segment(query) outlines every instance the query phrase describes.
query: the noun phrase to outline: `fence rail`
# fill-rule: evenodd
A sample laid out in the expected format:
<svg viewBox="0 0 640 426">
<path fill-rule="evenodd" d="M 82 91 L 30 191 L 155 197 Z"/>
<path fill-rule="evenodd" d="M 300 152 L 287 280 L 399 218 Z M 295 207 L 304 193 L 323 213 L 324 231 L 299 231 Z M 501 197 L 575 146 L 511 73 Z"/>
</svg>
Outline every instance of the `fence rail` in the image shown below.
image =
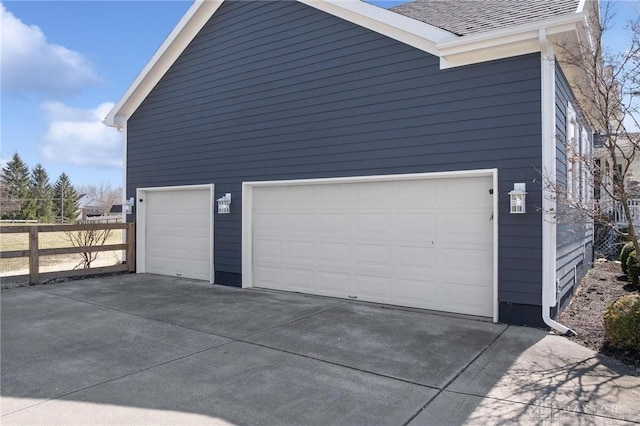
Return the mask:
<svg viewBox="0 0 640 426">
<path fill-rule="evenodd" d="M 75 225 L 28 225 L 0 226 L 0 234 L 28 234 L 28 249 L 16 250 L 0 250 L 0 259 L 28 258 L 29 274 L 6 276 L 10 280 L 28 280 L 30 284 L 36 284 L 41 281 L 58 278 L 84 276 L 107 273 L 124 272 L 135 272 L 135 223 L 103 223 Z M 116 265 L 48 272 L 40 272 L 40 257 L 45 256 L 84 253 L 95 253 L 105 251 L 116 251 L 121 250 L 125 252 L 124 262 Z M 40 234 L 56 232 L 99 231 L 104 230 L 126 230 L 125 242 L 118 244 L 106 244 L 81 246 L 39 248 Z"/>
<path fill-rule="evenodd" d="M 615 221 L 618 228 L 624 228 L 628 226 L 627 218 L 626 218 L 623 206 L 621 203 L 617 202 L 615 204 L 614 215 Z M 629 199 L 628 204 L 631 215 L 632 220 L 634 225 L 636 226 L 640 225 L 640 199 Z"/>
</svg>

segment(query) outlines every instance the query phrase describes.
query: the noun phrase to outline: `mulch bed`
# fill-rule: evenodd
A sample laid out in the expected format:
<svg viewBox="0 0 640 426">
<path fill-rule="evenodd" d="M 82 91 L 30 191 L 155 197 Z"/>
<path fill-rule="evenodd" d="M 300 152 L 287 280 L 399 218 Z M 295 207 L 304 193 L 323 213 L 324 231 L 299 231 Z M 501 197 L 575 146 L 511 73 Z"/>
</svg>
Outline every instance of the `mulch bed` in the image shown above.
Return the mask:
<svg viewBox="0 0 640 426">
<path fill-rule="evenodd" d="M 582 280 L 570 304 L 560 315 L 559 322 L 576 331 L 577 336 L 571 337 L 575 342 L 616 359 L 626 364 L 633 366 L 640 371 L 640 353 L 615 349 L 608 344 L 605 338 L 603 323 L 603 316 L 605 309 L 622 295 L 635 293 L 640 295 L 640 287 L 632 285 L 622 273 L 619 262 L 601 260 L 596 261 L 593 267 Z"/>
</svg>

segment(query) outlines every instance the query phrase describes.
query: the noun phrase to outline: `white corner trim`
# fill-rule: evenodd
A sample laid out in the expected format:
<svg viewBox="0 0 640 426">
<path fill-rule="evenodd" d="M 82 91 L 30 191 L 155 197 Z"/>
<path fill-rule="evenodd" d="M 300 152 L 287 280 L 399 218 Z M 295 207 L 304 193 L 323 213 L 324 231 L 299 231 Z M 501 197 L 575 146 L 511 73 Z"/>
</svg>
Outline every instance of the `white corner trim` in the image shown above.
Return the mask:
<svg viewBox="0 0 640 426">
<path fill-rule="evenodd" d="M 542 114 L 541 119 L 542 127 L 542 219 L 542 319 L 547 325 L 564 334 L 576 334 L 572 330 L 552 319 L 550 315 L 551 308 L 557 305 L 557 254 L 556 195 L 546 182 L 556 183 L 556 155 L 555 110 L 556 106 L 555 85 L 555 56 L 553 47 L 547 38 L 547 34 L 543 28 L 539 33 L 539 40 L 541 48 L 541 92 Z"/>
<path fill-rule="evenodd" d="M 496 323 L 499 321 L 499 302 L 498 298 L 499 292 L 499 282 L 498 271 L 499 263 L 498 259 L 499 251 L 499 211 L 498 170 L 497 168 L 493 170 L 493 238 L 493 316 L 493 322 Z"/>
<path fill-rule="evenodd" d="M 204 189 L 209 190 L 210 196 L 210 231 L 209 235 L 210 239 L 210 264 L 209 268 L 210 278 L 209 280 L 212 285 L 215 279 L 214 240 L 215 184 L 204 184 L 138 188 L 136 189 L 136 273 L 146 273 L 146 243 L 145 239 L 146 231 L 146 226 L 147 204 L 139 200 L 146 198 L 146 192 L 178 191 Z"/>
<path fill-rule="evenodd" d="M 253 188 L 268 186 L 292 186 L 349 183 L 396 181 L 423 179 L 441 179 L 465 177 L 492 177 L 493 187 L 493 283 L 492 311 L 494 323 L 499 321 L 498 283 L 498 218 L 499 214 L 498 205 L 498 169 L 477 169 L 477 170 L 404 174 L 363 176 L 332 178 L 300 179 L 290 180 L 258 181 L 242 182 L 242 207 L 242 288 L 253 288 Z"/>
<path fill-rule="evenodd" d="M 117 127 L 118 131 L 122 132 L 123 138 L 123 150 L 122 148 L 123 155 L 122 178 L 122 210 L 121 217 L 124 224 L 126 221 L 126 212 L 127 190 L 127 153 L 128 146 L 127 145 L 127 129 L 126 124 L 122 127 Z"/>
<path fill-rule="evenodd" d="M 242 284 L 242 288 L 249 288 L 253 287 L 253 190 L 254 184 L 247 182 L 243 182 L 242 187 L 242 221 L 241 228 L 242 250 L 241 254 Z"/>
</svg>

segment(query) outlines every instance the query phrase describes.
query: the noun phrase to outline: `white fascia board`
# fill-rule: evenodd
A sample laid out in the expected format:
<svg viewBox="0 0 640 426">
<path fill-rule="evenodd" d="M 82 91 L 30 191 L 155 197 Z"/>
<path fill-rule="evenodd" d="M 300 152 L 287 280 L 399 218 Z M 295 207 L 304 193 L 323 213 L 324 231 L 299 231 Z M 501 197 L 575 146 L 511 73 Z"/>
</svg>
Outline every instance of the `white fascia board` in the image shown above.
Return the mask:
<svg viewBox="0 0 640 426">
<path fill-rule="evenodd" d="M 113 127 L 123 127 L 128 119 L 160 80 L 179 56 L 193 39 L 223 2 L 223 0 L 196 0 L 180 21 L 153 55 L 151 59 L 135 79 L 121 98 L 103 121 L 105 125 Z"/>
<path fill-rule="evenodd" d="M 162 44 L 147 64 L 103 121 L 105 125 L 113 127 L 124 127 L 127 121 L 179 56 L 225 0 L 196 0 L 189 10 Z M 297 0 L 302 3 L 392 38 L 437 56 L 436 42 L 459 38 L 456 35 L 425 23 L 409 18 L 359 0 Z"/>
<path fill-rule="evenodd" d="M 458 35 L 428 24 L 370 4 L 360 0 L 298 0 L 299 2 L 353 23 L 406 44 L 424 51 L 438 57 L 437 43 L 460 38 Z"/>
<path fill-rule="evenodd" d="M 577 31 L 586 18 L 586 13 L 574 14 L 516 26 L 508 28 L 461 37 L 455 40 L 448 40 L 437 43 L 438 53 L 440 57 L 440 65 L 442 69 L 482 62 L 541 51 L 539 36 L 540 29 L 544 29 L 547 35 L 552 35 Z"/>
</svg>

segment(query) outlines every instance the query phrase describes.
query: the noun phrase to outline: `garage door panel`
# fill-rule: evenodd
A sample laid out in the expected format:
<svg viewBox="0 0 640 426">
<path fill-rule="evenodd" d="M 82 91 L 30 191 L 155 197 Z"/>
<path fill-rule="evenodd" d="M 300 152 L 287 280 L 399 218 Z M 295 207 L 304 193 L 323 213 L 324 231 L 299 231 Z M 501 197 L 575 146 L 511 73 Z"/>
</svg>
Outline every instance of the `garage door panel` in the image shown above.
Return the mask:
<svg viewBox="0 0 640 426">
<path fill-rule="evenodd" d="M 296 235 L 296 234 L 307 235 L 314 232 L 314 216 L 307 213 L 309 212 L 300 212 L 296 213 L 286 213 L 281 216 L 280 221 L 280 228 L 286 226 L 289 234 Z"/>
<path fill-rule="evenodd" d="M 392 247 L 381 245 L 373 245 L 357 244 L 355 246 L 354 255 L 355 265 L 363 267 L 370 267 L 391 266 L 392 258 L 391 260 L 392 251 Z"/>
<path fill-rule="evenodd" d="M 395 189 L 395 194 L 398 204 L 408 209 L 430 210 L 434 208 L 434 203 L 437 198 L 438 181 L 410 181 L 398 182 Z M 419 193 L 419 197 L 415 195 Z"/>
<path fill-rule="evenodd" d="M 404 279 L 396 279 L 394 287 L 394 291 L 395 295 L 394 304 L 424 309 L 443 310 L 437 303 L 440 298 L 432 296 L 438 292 L 438 284 L 435 280 L 425 279 L 416 280 Z"/>
<path fill-rule="evenodd" d="M 177 275 L 196 279 L 211 280 L 212 266 L 211 252 L 212 248 L 211 233 L 212 226 L 211 219 L 211 193 L 209 188 L 195 188 L 193 189 L 177 189 L 143 190 L 145 206 L 144 213 L 144 268 L 146 272 L 176 276 Z"/>
<path fill-rule="evenodd" d="M 260 210 L 265 210 L 282 211 L 282 199 L 284 195 L 280 187 L 263 187 L 258 191 L 254 191 L 253 198 L 254 206 L 260 206 Z"/>
<path fill-rule="evenodd" d="M 458 274 L 478 272 L 483 273 L 486 280 L 491 280 L 492 276 L 491 271 L 487 271 L 486 265 L 492 261 L 492 254 L 486 249 L 481 248 L 475 249 L 468 247 L 463 248 L 455 248 L 443 250 L 444 256 L 445 270 L 449 271 L 453 274 Z"/>
<path fill-rule="evenodd" d="M 319 294 L 328 296 L 341 297 L 343 298 L 348 297 L 349 286 L 352 278 L 349 272 L 340 273 L 333 270 L 323 270 L 321 267 L 317 274 L 317 283 L 319 290 Z"/>
<path fill-rule="evenodd" d="M 486 296 L 486 292 L 482 287 L 471 285 L 466 285 L 453 281 L 446 281 L 447 293 L 445 305 L 449 311 L 458 312 L 463 311 L 470 314 L 484 316 L 491 316 L 491 298 Z"/>
<path fill-rule="evenodd" d="M 315 258 L 315 247 L 313 242 L 303 241 L 284 241 L 284 255 L 286 260 L 296 261 L 305 260 L 310 262 L 314 262 Z"/>
<path fill-rule="evenodd" d="M 264 210 L 259 210 L 254 213 L 254 235 L 260 236 L 263 235 L 280 235 L 282 231 L 282 222 L 281 213 Z"/>
<path fill-rule="evenodd" d="M 487 205 L 486 201 L 489 196 L 489 189 L 492 187 L 490 182 L 486 179 L 447 179 L 447 183 L 439 185 L 438 199 L 444 207 L 465 211 L 470 207 L 481 205 Z"/>
<path fill-rule="evenodd" d="M 320 263 L 326 262 L 333 263 L 350 264 L 351 260 L 351 256 L 350 243 L 322 242 L 318 242 L 318 252 L 317 256 Z"/>
<path fill-rule="evenodd" d="M 359 299 L 382 303 L 388 303 L 391 294 L 390 290 L 391 278 L 373 275 L 359 275 L 355 274 L 355 293 Z"/>
<path fill-rule="evenodd" d="M 339 209 L 344 210 L 344 209 L 349 210 L 355 207 L 356 203 L 354 196 L 354 192 L 355 186 L 352 184 L 338 184 L 334 185 L 318 185 L 314 187 L 315 195 L 315 207 L 318 209 L 322 209 L 328 206 Z M 331 200 L 331 205 L 324 204 L 326 200 Z"/>
<path fill-rule="evenodd" d="M 400 212 L 396 216 L 397 230 L 404 237 L 416 237 L 420 239 L 430 239 L 432 240 L 436 238 L 438 227 L 438 219 L 436 213 L 419 213 L 415 212 L 405 213 Z"/>
<path fill-rule="evenodd" d="M 352 216 L 347 213 L 319 212 L 316 218 L 316 225 L 318 230 L 325 235 L 338 234 L 337 236 L 342 236 L 346 233 L 350 233 L 352 228 Z"/>
<path fill-rule="evenodd" d="M 481 211 L 477 212 L 459 213 L 449 212 L 443 213 L 440 218 L 440 231 L 448 242 L 458 242 L 462 237 L 468 242 L 480 242 L 486 244 L 490 239 L 492 235 L 491 218 L 491 211 Z M 478 218 L 484 218 L 486 223 L 483 226 L 477 226 L 484 224 L 478 222 Z"/>
<path fill-rule="evenodd" d="M 262 283 L 264 287 L 274 288 L 279 289 L 284 289 L 283 283 L 282 270 L 279 266 L 273 266 L 269 264 L 258 264 L 260 263 L 254 265 L 254 273 L 256 281 Z"/>
<path fill-rule="evenodd" d="M 286 196 L 281 198 L 282 203 L 281 205 L 285 212 L 295 209 L 307 209 L 310 207 L 315 207 L 316 202 L 313 190 L 309 191 L 309 188 L 305 188 L 300 186 L 289 186 L 287 191 Z"/>
<path fill-rule="evenodd" d="M 401 181 L 298 185 L 292 193 L 292 186 L 254 187 L 253 236 L 254 286 L 344 297 L 354 296 L 361 300 L 440 310 L 491 316 L 493 302 L 493 223 L 490 219 L 494 201 L 489 192 L 493 178 L 420 179 Z M 294 211 L 266 202 L 272 210 L 266 209 L 259 200 L 286 199 L 292 194 Z M 281 241 L 284 247 L 281 251 L 269 247 L 262 242 L 267 234 L 272 241 Z M 277 265 L 280 276 L 274 272 L 267 276 L 268 264 Z"/>
<path fill-rule="evenodd" d="M 260 258 L 264 261 L 275 261 L 277 262 L 281 260 L 283 255 L 282 247 L 283 241 L 265 238 L 257 238 L 254 242 L 254 250 L 262 254 Z"/>
<path fill-rule="evenodd" d="M 389 213 L 379 212 L 363 212 L 355 216 L 356 229 L 359 234 L 377 233 L 377 237 L 387 234 L 391 232 L 391 224 L 392 218 Z"/>
<path fill-rule="evenodd" d="M 354 186 L 355 190 L 356 207 L 359 209 L 379 209 L 382 204 L 391 199 L 393 191 L 394 182 L 374 182 L 370 183 L 351 184 Z"/>
<path fill-rule="evenodd" d="M 430 246 L 402 246 L 397 248 L 397 263 L 400 267 L 400 271 L 407 269 L 425 271 L 433 271 L 437 264 L 437 260 L 438 250 L 432 245 Z"/>
<path fill-rule="evenodd" d="M 314 282 L 315 271 L 312 269 L 298 268 L 291 266 L 285 270 L 284 275 L 285 286 L 295 291 L 307 293 L 315 287 Z"/>
</svg>

